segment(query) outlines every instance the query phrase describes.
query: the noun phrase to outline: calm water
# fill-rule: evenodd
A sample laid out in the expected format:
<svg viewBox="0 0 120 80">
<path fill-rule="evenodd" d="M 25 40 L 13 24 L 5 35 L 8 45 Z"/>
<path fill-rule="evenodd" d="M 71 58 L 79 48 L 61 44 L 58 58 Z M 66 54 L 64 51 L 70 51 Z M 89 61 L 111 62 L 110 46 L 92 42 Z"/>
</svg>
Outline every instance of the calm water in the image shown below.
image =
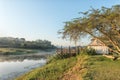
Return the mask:
<svg viewBox="0 0 120 80">
<path fill-rule="evenodd" d="M 33 55 L 33 54 L 26 55 L 22 55 L 16 56 L 15 55 L 9 56 L 0 56 L 0 80 L 12 80 L 17 77 L 35 68 L 45 65 L 46 61 L 46 55 L 53 54 L 53 50 L 52 52 L 44 52 L 38 53 Z"/>
</svg>

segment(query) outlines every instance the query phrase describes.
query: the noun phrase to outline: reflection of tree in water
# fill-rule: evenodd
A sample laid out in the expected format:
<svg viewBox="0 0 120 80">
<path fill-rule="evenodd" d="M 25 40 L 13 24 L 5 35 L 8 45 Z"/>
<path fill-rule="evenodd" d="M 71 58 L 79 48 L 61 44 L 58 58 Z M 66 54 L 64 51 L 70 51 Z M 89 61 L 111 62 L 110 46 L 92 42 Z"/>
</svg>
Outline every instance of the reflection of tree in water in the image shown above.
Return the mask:
<svg viewBox="0 0 120 80">
<path fill-rule="evenodd" d="M 0 56 L 0 62 L 8 61 L 12 61 L 16 62 L 17 61 L 21 62 L 25 60 L 25 59 L 32 60 L 37 60 L 42 58 L 46 59 L 49 55 L 50 57 L 50 54 L 43 54 L 39 55 L 35 54 L 37 55 L 8 55 L 10 56 L 6 55 L 8 56 L 2 56 L 4 55 Z"/>
</svg>

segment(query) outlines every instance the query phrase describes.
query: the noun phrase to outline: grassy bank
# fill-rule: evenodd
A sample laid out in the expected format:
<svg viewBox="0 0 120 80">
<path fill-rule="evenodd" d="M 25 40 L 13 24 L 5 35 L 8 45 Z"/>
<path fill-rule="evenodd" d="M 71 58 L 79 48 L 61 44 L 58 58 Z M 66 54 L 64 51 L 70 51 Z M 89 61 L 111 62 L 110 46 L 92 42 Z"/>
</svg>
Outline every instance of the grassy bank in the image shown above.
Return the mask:
<svg viewBox="0 0 120 80">
<path fill-rule="evenodd" d="M 76 58 L 71 58 L 69 59 L 64 59 L 58 60 L 54 60 L 49 63 L 43 67 L 41 68 L 36 69 L 18 78 L 17 80 L 36 80 L 34 79 L 39 80 L 56 80 L 62 77 L 63 73 L 69 69 L 71 66 L 72 68 L 74 64 L 75 66 Z"/>
<path fill-rule="evenodd" d="M 84 80 L 120 80 L 120 60 L 113 61 L 112 59 L 109 59 L 102 56 L 91 56 L 88 60 L 87 64 L 88 68 L 86 75 L 84 76 Z"/>
<path fill-rule="evenodd" d="M 78 55 L 74 57 L 66 58 L 61 58 L 63 59 L 56 57 L 55 57 L 51 59 L 50 60 L 46 65 L 41 68 L 38 68 L 31 71 L 23 75 L 16 79 L 17 80 L 120 80 L 120 69 L 119 71 L 120 65 L 120 61 L 118 60 L 119 61 L 114 61 L 110 59 L 104 57 L 100 55 L 94 56 L 92 56 L 81 54 L 79 55 Z"/>
<path fill-rule="evenodd" d="M 35 53 L 38 51 L 36 50 L 26 49 L 14 48 L 0 48 L 0 55 L 18 55 L 22 54 Z"/>
</svg>

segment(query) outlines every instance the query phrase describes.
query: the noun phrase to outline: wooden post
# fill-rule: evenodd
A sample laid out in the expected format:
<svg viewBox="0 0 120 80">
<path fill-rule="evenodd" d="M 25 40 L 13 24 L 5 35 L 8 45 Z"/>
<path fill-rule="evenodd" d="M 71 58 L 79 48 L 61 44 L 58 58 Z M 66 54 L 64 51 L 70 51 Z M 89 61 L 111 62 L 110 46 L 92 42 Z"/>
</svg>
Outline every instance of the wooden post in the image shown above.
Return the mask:
<svg viewBox="0 0 120 80">
<path fill-rule="evenodd" d="M 77 56 L 77 46 L 75 46 L 75 52 Z"/>
<path fill-rule="evenodd" d="M 71 57 L 71 50 L 70 45 L 68 49 L 68 55 L 69 53 Z"/>
<path fill-rule="evenodd" d="M 69 45 L 68 51 L 69 55 L 71 52 L 70 51 L 70 47 Z"/>
<path fill-rule="evenodd" d="M 79 46 L 78 47 L 78 55 L 80 53 Z"/>
<path fill-rule="evenodd" d="M 63 54 L 63 50 L 61 45 L 61 54 Z"/>
<path fill-rule="evenodd" d="M 58 51 L 58 47 L 56 50 L 56 54 L 60 53 Z"/>
</svg>

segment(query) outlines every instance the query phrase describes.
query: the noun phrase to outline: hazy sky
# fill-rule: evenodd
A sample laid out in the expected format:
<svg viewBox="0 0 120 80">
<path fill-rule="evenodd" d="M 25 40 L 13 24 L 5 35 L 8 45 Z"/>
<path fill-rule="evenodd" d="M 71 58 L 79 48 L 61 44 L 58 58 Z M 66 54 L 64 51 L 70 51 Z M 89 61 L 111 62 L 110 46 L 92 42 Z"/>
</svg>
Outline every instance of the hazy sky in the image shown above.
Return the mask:
<svg viewBox="0 0 120 80">
<path fill-rule="evenodd" d="M 113 5 L 120 4 L 120 0 L 0 0 L 0 37 L 9 37 L 7 36 L 14 37 L 22 37 L 27 39 L 28 40 L 42 39 L 46 39 L 52 41 L 53 44 L 64 45 L 70 45 L 72 44 L 68 41 L 60 39 L 60 35 L 57 34 L 58 30 L 62 29 L 64 25 L 64 23 L 62 22 L 68 21 L 72 19 L 81 16 L 77 13 L 79 12 L 88 10 L 91 6 L 94 8 L 99 8 L 102 6 L 110 7 Z M 87 43 L 87 39 L 84 43 L 85 44 Z"/>
</svg>

